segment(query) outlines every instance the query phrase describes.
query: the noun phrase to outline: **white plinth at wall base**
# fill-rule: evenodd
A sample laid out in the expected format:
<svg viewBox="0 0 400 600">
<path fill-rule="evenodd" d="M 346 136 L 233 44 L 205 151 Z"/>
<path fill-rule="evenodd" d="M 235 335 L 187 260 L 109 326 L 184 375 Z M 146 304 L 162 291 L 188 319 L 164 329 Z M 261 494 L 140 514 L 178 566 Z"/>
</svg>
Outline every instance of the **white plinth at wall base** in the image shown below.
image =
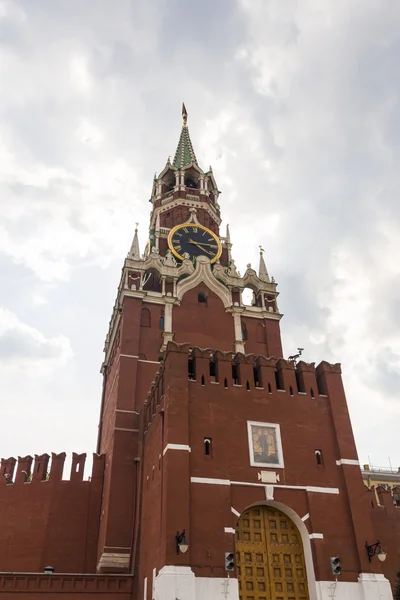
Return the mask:
<svg viewBox="0 0 400 600">
<path fill-rule="evenodd" d="M 155 584 L 155 600 L 224 600 L 225 598 L 229 600 L 239 600 L 238 584 L 236 578 L 220 578 L 196 577 L 190 567 L 166 566 L 160 570 L 157 576 Z"/>
<path fill-rule="evenodd" d="M 381 574 L 373 574 L 361 573 L 358 578 L 358 582 L 346 582 L 316 581 L 317 591 L 317 596 L 318 600 L 393 600 L 393 597 L 390 582 Z"/>
<path fill-rule="evenodd" d="M 166 566 L 159 571 L 155 581 L 155 600 L 221 600 L 225 599 L 232 600 L 239 600 L 238 582 L 236 578 L 222 578 L 196 577 L 190 567 Z M 316 594 L 317 600 L 393 600 L 390 582 L 381 574 L 372 574 L 360 573 L 357 582 L 316 581 Z M 310 597 L 315 597 L 315 593 L 310 593 Z"/>
</svg>

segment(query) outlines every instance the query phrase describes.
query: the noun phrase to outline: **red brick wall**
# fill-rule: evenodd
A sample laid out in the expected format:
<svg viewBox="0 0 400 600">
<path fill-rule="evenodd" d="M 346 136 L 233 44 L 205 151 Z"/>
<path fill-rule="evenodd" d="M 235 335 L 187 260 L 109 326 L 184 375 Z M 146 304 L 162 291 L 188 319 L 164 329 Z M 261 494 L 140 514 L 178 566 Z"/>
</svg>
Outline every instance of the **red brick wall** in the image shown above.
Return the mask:
<svg viewBox="0 0 400 600">
<path fill-rule="evenodd" d="M 2 477 L 0 488 L 0 556 L 1 571 L 23 571 L 42 572 L 45 566 L 50 565 L 58 572 L 95 572 L 96 555 L 103 477 L 104 459 L 95 456 L 94 468 L 91 481 L 83 481 L 78 478 L 70 481 L 61 481 L 61 471 L 56 474 L 52 472 L 48 481 L 42 481 L 34 478 L 30 483 L 22 482 L 18 472 L 15 483 L 7 485 Z M 53 455 L 53 463 L 57 461 L 57 457 Z"/>
<path fill-rule="evenodd" d="M 296 368 L 306 392 L 298 393 L 293 363 L 263 360 L 264 381 L 271 381 L 271 394 L 266 389 L 234 385 L 231 377 L 227 377 L 227 388 L 221 380 L 217 384 L 207 374 L 208 352 L 195 351 L 195 360 L 205 377 L 204 383 L 187 380 L 188 348 L 169 345 L 163 374 L 165 394 L 160 406 L 145 422 L 143 466 L 145 478 L 150 477 L 147 490 L 143 492 L 144 507 L 141 523 L 139 588 L 145 576 L 150 582 L 153 567 L 161 568 L 164 564 L 191 565 L 197 576 L 219 577 L 223 575 L 224 552 L 234 550 L 234 536 L 224 531 L 225 527 L 236 527 L 237 518 L 231 511 L 232 507 L 240 513 L 250 504 L 266 501 L 265 486 L 260 484 L 257 474 L 266 468 L 250 466 L 247 430 L 247 420 L 281 424 L 285 469 L 271 468 L 280 475 L 278 485 L 294 486 L 274 489 L 274 500 L 293 509 L 300 517 L 311 514 L 305 523 L 309 533 L 323 533 L 324 539 L 311 540 L 316 580 L 332 580 L 329 556 L 340 555 L 343 568 L 342 581 L 357 581 L 357 572 L 382 572 L 377 560 L 371 567 L 366 557 L 364 535 L 374 537 L 369 506 L 358 465 L 337 465 L 339 458 L 357 459 L 342 385 L 339 366 L 322 363 L 317 371 L 320 381 L 320 390 L 330 392 L 330 396 L 318 394 L 315 367 L 302 363 Z M 166 444 L 189 445 L 192 451 L 169 449 L 162 460 L 160 472 L 151 480 L 152 467 Z M 190 550 L 184 555 L 176 555 L 174 538 L 176 531 L 186 528 Z M 228 480 L 237 484 L 219 485 L 190 482 L 191 477 Z M 221 360 L 221 371 L 229 375 L 231 362 L 217 352 L 217 361 Z M 276 369 L 281 371 L 284 392 L 276 389 L 274 373 Z M 212 438 L 212 456 L 205 456 L 203 440 L 207 437 Z M 339 494 L 313 491 L 313 486 L 339 490 Z M 317 465 L 315 454 L 316 449 L 322 451 L 323 465 Z M 152 508 L 162 524 L 159 528 L 151 520 Z M 251 360 L 246 359 L 239 367 L 253 370 Z M 161 442 L 162 418 L 164 422 L 164 434 Z M 161 502 L 163 508 L 161 517 L 158 511 Z M 253 486 L 243 485 L 239 482 L 250 482 Z"/>
<path fill-rule="evenodd" d="M 225 350 L 234 351 L 234 323 L 232 314 L 226 313 L 221 299 L 204 285 L 199 286 L 186 292 L 182 300 L 181 305 L 173 308 L 172 327 L 175 334 L 174 339 L 177 343 L 190 342 L 190 346 L 198 346 L 202 348 L 219 348 Z M 198 302 L 198 292 L 204 292 L 207 296 L 207 304 Z"/>
</svg>

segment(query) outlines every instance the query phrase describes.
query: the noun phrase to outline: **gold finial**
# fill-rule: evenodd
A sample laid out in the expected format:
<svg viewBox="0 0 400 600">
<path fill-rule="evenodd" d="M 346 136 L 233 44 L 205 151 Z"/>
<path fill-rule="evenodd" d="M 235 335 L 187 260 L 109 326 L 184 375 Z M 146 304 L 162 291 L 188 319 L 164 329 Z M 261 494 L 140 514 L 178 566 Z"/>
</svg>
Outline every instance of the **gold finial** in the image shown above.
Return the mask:
<svg viewBox="0 0 400 600">
<path fill-rule="evenodd" d="M 182 111 L 183 125 L 186 126 L 187 124 L 187 112 L 184 102 L 182 105 Z"/>
<path fill-rule="evenodd" d="M 260 255 L 261 255 L 266 251 L 262 248 L 261 244 L 259 247 L 260 251 Z"/>
</svg>

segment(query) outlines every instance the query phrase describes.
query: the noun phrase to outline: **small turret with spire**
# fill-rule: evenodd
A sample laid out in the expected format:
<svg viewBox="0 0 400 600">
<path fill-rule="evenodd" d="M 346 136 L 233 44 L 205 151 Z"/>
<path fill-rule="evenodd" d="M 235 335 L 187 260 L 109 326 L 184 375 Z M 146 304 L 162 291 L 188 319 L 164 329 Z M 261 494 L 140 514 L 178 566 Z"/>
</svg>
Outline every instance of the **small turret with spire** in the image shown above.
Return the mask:
<svg viewBox="0 0 400 600">
<path fill-rule="evenodd" d="M 264 250 L 261 246 L 259 246 L 260 250 L 259 272 L 259 279 L 260 279 L 265 282 L 270 283 L 270 279 L 269 276 L 263 256 Z"/>
<path fill-rule="evenodd" d="M 136 260 L 140 260 L 140 251 L 139 247 L 138 230 L 138 223 L 136 223 L 135 231 L 131 247 L 128 256 L 133 259 Z"/>
</svg>

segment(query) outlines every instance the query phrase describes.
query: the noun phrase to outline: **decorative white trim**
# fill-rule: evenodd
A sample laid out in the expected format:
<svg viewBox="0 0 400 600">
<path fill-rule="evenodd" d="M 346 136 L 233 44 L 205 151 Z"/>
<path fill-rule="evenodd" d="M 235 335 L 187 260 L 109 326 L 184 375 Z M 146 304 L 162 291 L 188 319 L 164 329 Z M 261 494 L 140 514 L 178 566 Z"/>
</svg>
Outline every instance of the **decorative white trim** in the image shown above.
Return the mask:
<svg viewBox="0 0 400 600">
<path fill-rule="evenodd" d="M 339 459 L 341 460 L 337 460 L 336 463 L 338 466 L 343 465 L 349 465 L 360 466 L 360 464 L 359 460 L 355 459 Z"/>
<path fill-rule="evenodd" d="M 235 534 L 236 532 L 234 528 L 230 527 L 225 527 L 224 530 L 225 533 Z"/>
<path fill-rule="evenodd" d="M 165 447 L 163 453 L 164 456 L 168 450 L 181 450 L 189 452 L 191 452 L 191 448 L 189 445 L 179 444 L 174 444 L 168 443 Z"/>
<path fill-rule="evenodd" d="M 300 519 L 304 522 L 309 519 L 310 515 L 308 512 L 306 515 L 303 515 L 305 516 Z"/>
<path fill-rule="evenodd" d="M 325 493 L 334 494 L 338 494 L 340 493 L 338 488 L 325 488 L 310 486 L 308 486 L 305 488 L 307 492 L 312 492 L 321 493 L 322 491 Z"/>
<path fill-rule="evenodd" d="M 194 483 L 202 483 L 216 485 L 224 485 L 228 486 L 232 485 L 230 480 L 222 479 L 206 478 L 200 477 L 191 477 L 191 482 Z"/>
<path fill-rule="evenodd" d="M 138 359 L 138 362 L 145 363 L 156 364 L 160 364 L 160 362 L 158 361 L 154 361 L 142 359 Z"/>
<path fill-rule="evenodd" d="M 114 430 L 117 431 L 136 432 L 135 433 L 139 432 L 139 429 L 124 428 L 116 427 L 115 426 Z"/>
<path fill-rule="evenodd" d="M 120 359 L 121 357 L 132 358 L 138 359 L 140 357 L 136 355 L 124 354 L 120 353 L 119 355 Z"/>
<path fill-rule="evenodd" d="M 143 593 L 143 600 L 147 600 L 147 577 L 144 578 Z"/>
<path fill-rule="evenodd" d="M 200 477 L 191 477 L 191 482 L 196 483 L 216 485 L 239 485 L 251 487 L 256 487 L 267 488 L 264 484 L 258 483 L 235 481 L 233 481 L 226 479 L 206 478 Z M 323 493 L 334 494 L 339 494 L 339 489 L 337 488 L 320 487 L 312 486 L 303 486 L 287 485 L 278 484 L 270 487 L 277 488 L 286 489 L 303 490 L 309 492 Z"/>
<path fill-rule="evenodd" d="M 120 409 L 116 409 L 116 412 L 122 413 L 137 414 L 139 414 L 135 411 Z"/>
<path fill-rule="evenodd" d="M 211 270 L 210 260 L 204 256 L 197 256 L 196 267 L 195 272 L 179 282 L 177 286 L 177 291 L 176 296 L 181 301 L 185 293 L 194 288 L 202 282 L 221 299 L 225 308 L 229 307 L 232 303 L 231 299 L 231 295 L 224 285 L 215 278 Z"/>
<path fill-rule="evenodd" d="M 274 498 L 274 486 L 272 485 L 266 485 L 265 489 L 266 497 L 267 500 L 273 500 Z"/>
<path fill-rule="evenodd" d="M 231 506 L 231 511 L 235 516 L 240 517 L 240 513 L 232 507 Z"/>
<path fill-rule="evenodd" d="M 275 423 L 257 422 L 251 421 L 247 421 L 248 438 L 250 461 L 251 466 L 261 467 L 280 468 L 284 469 L 284 464 L 280 429 L 280 425 Z M 273 462 L 269 463 L 265 462 L 256 462 L 254 458 L 254 453 L 252 427 L 266 428 L 273 429 L 275 434 L 276 450 L 278 461 L 277 463 Z"/>
<path fill-rule="evenodd" d="M 309 535 L 310 540 L 315 539 L 324 539 L 324 535 L 320 533 L 313 533 Z"/>
<path fill-rule="evenodd" d="M 112 568 L 124 569 L 129 568 L 130 558 L 130 553 L 121 553 L 103 552 L 98 563 L 97 568 L 97 572 L 103 569 Z"/>
</svg>

